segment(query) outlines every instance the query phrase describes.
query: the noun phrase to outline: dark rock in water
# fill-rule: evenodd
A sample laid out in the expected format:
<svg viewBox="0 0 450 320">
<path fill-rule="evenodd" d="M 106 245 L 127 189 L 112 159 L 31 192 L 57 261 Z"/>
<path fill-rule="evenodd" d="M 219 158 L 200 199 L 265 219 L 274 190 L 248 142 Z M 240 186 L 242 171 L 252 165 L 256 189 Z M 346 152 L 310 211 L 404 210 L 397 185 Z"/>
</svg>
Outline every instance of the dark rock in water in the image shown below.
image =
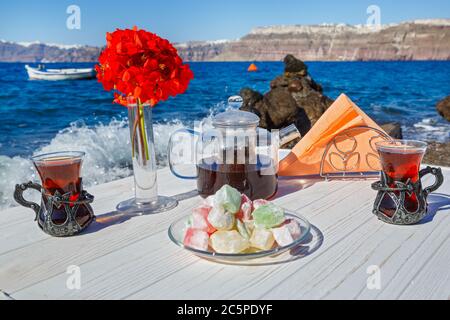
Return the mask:
<svg viewBox="0 0 450 320">
<path fill-rule="evenodd" d="M 400 123 L 396 122 L 390 122 L 392 123 L 388 123 L 380 125 L 381 128 L 390 136 L 395 139 L 403 139 L 402 129 Z"/>
<path fill-rule="evenodd" d="M 243 99 L 243 103 L 240 109 L 245 111 L 249 111 L 257 114 L 260 118 L 260 122 L 259 126 L 270 130 L 275 129 L 280 129 L 294 123 L 302 135 L 305 135 L 311 127 L 311 123 L 304 109 L 298 107 L 296 102 L 287 90 L 281 88 L 277 88 L 270 91 L 263 96 L 259 93 L 248 88 L 245 88 L 241 90 L 240 94 Z"/>
<path fill-rule="evenodd" d="M 264 105 L 268 107 L 267 112 L 270 120 L 267 124 L 268 127 L 277 128 L 282 128 L 294 123 L 299 130 L 303 137 L 311 127 L 311 123 L 304 109 L 298 107 L 296 101 L 288 91 L 282 88 L 275 88 L 267 93 L 264 97 L 265 104 Z"/>
<path fill-rule="evenodd" d="M 301 92 L 301 91 L 303 88 L 302 82 L 300 81 L 301 80 L 295 79 L 288 84 L 288 88 L 289 92 L 294 93 Z"/>
<path fill-rule="evenodd" d="M 440 101 L 438 103 L 436 106 L 438 113 L 448 121 L 450 121 L 450 96 L 447 96 L 447 97 Z"/>
<path fill-rule="evenodd" d="M 288 87 L 289 83 L 287 78 L 283 76 L 278 76 L 273 80 L 271 81 L 270 86 L 271 88 L 282 87 Z"/>
<path fill-rule="evenodd" d="M 445 143 L 433 142 L 429 142 L 428 145 L 427 151 L 424 158 L 423 163 L 426 164 L 433 165 L 450 167 L 450 142 Z"/>
<path fill-rule="evenodd" d="M 325 96 L 316 88 L 312 88 L 306 79 L 302 79 L 302 90 L 296 92 L 292 92 L 293 97 L 297 103 L 298 106 L 304 109 L 307 115 L 310 120 L 313 126 L 326 110 L 334 101 Z"/>
<path fill-rule="evenodd" d="M 306 76 L 307 72 L 307 68 L 306 64 L 302 61 L 298 59 L 291 54 L 288 54 L 284 59 L 285 69 L 285 73 L 298 73 L 303 76 Z"/>
<path fill-rule="evenodd" d="M 255 105 L 263 99 L 263 95 L 260 93 L 249 88 L 243 88 L 240 92 L 240 96 L 242 97 L 243 101 L 242 108 L 246 108 L 249 109 L 253 106 Z"/>
<path fill-rule="evenodd" d="M 300 60 L 291 55 L 287 55 L 284 60 L 285 64 L 285 73 L 272 80 L 270 84 L 271 90 L 263 96 L 260 93 L 248 88 L 241 89 L 240 95 L 243 99 L 242 110 L 253 112 L 260 116 L 261 119 L 260 126 L 267 129 L 279 129 L 290 124 L 294 123 L 297 127 L 302 135 L 305 135 L 325 111 L 334 101 L 322 94 L 322 87 L 318 84 L 308 75 L 306 65 Z"/>
</svg>

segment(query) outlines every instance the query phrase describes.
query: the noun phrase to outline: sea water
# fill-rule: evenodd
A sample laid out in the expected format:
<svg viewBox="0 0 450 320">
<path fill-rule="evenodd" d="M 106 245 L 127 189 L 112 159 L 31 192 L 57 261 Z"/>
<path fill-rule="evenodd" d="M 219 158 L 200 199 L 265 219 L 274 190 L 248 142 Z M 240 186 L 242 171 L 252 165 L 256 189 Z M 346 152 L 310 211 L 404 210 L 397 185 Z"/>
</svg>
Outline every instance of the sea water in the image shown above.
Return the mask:
<svg viewBox="0 0 450 320">
<path fill-rule="evenodd" d="M 84 186 L 99 184 L 131 175 L 131 149 L 126 117 L 126 108 L 112 104 L 112 94 L 103 90 L 101 85 L 94 80 L 72 81 L 29 81 L 22 63 L 0 63 L 0 209 L 15 205 L 12 195 L 16 183 L 38 179 L 29 157 L 36 154 L 56 151 L 77 150 L 86 152 L 82 173 Z M 323 86 L 324 94 L 334 99 L 341 93 L 345 93 L 376 121 L 381 122 L 396 121 L 401 122 L 405 138 L 444 141 L 450 141 L 450 125 L 436 113 L 435 105 L 440 99 L 450 94 L 450 62 L 307 62 L 310 75 Z M 191 63 L 195 77 L 186 93 L 156 106 L 154 112 L 156 149 L 158 165 L 162 167 L 167 164 L 166 149 L 170 133 L 185 126 L 191 126 L 193 122 L 226 109 L 227 98 L 238 93 L 241 88 L 248 87 L 263 92 L 268 91 L 272 79 L 283 72 L 283 64 L 279 62 L 257 62 L 259 72 L 247 73 L 248 62 L 218 63 Z M 47 64 L 53 68 L 68 67 L 91 67 L 93 64 Z"/>
</svg>

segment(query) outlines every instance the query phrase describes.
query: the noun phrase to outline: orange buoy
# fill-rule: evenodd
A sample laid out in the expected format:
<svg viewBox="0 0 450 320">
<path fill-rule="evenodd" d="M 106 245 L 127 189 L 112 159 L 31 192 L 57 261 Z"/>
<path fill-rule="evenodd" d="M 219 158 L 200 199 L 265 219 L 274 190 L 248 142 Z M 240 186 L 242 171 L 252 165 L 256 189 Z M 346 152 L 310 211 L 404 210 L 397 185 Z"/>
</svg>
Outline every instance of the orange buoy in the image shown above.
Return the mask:
<svg viewBox="0 0 450 320">
<path fill-rule="evenodd" d="M 258 70 L 257 66 L 253 63 L 248 67 L 248 72 L 253 72 L 258 71 Z"/>
</svg>

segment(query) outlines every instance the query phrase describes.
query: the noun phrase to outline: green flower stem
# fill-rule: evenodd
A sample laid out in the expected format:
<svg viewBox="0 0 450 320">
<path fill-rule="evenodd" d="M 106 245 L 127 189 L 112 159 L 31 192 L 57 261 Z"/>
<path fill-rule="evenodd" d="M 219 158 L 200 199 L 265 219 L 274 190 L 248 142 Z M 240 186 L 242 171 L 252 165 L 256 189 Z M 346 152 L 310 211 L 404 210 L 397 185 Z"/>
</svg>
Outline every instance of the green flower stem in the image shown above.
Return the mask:
<svg viewBox="0 0 450 320">
<path fill-rule="evenodd" d="M 144 110 L 145 106 L 138 99 L 137 108 L 137 116 L 134 120 L 132 132 L 133 132 L 132 139 L 131 144 L 132 142 L 132 156 L 134 159 L 135 153 L 135 148 L 136 136 L 139 131 L 140 144 L 145 153 L 145 157 L 143 159 L 144 166 L 149 159 L 149 151 L 147 137 L 145 129 L 145 123 Z"/>
<path fill-rule="evenodd" d="M 145 123 L 144 110 L 145 106 L 141 103 L 140 99 L 138 99 L 138 107 L 140 126 L 139 124 L 140 132 L 141 136 L 145 153 L 145 160 L 149 160 L 149 152 L 147 136 L 145 128 Z"/>
</svg>

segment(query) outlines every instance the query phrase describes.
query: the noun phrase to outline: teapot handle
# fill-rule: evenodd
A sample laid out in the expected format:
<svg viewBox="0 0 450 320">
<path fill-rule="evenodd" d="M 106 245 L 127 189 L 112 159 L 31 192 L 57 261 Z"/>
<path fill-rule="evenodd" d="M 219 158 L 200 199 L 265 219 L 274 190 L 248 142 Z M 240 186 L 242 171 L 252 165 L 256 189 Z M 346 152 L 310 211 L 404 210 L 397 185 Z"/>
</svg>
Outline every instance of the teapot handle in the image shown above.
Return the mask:
<svg viewBox="0 0 450 320">
<path fill-rule="evenodd" d="M 420 180 L 424 176 L 428 174 L 431 174 L 435 176 L 435 180 L 434 184 L 428 187 L 424 188 L 424 193 L 427 195 L 437 190 L 443 183 L 444 179 L 441 168 L 437 168 L 428 166 L 424 169 L 420 170 L 419 174 Z"/>
<path fill-rule="evenodd" d="M 35 221 L 37 220 L 40 209 L 40 206 L 36 203 L 25 200 L 23 196 L 23 192 L 28 189 L 33 189 L 38 191 L 41 192 L 42 188 L 42 186 L 33 182 L 29 181 L 29 182 L 16 185 L 14 194 L 14 198 L 16 202 L 25 207 L 30 208 L 34 210 L 36 215 L 35 217 Z"/>
<path fill-rule="evenodd" d="M 172 156 L 171 156 L 174 150 L 174 146 L 177 144 L 173 141 L 176 141 L 176 137 L 181 134 L 185 134 L 187 133 L 193 136 L 199 136 L 198 132 L 191 129 L 187 129 L 183 128 L 185 129 L 180 129 L 171 134 L 168 145 L 168 159 L 169 167 L 172 173 L 173 174 L 177 177 L 183 179 L 197 179 L 197 175 L 193 176 L 186 176 L 179 173 L 178 173 L 172 160 Z"/>
</svg>

